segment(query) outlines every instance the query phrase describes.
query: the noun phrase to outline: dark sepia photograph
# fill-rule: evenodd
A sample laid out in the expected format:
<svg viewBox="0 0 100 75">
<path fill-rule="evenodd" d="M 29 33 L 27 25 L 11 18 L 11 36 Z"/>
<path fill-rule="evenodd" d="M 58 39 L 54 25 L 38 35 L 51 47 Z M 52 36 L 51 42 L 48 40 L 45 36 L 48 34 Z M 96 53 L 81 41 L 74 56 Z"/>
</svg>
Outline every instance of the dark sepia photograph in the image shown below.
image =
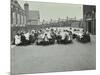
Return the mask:
<svg viewBox="0 0 100 75">
<path fill-rule="evenodd" d="M 11 70 L 10 74 L 12 75 L 29 74 L 42 73 L 61 72 L 75 71 L 92 70 L 96 70 L 96 5 L 75 4 L 65 3 L 42 2 L 33 1 L 17 0 L 16 0 L 10 0 L 10 21 L 11 19 L 10 25 L 11 33 L 10 48 L 11 46 L 10 54 L 11 58 L 10 62 L 11 64 L 10 68 Z"/>
</svg>

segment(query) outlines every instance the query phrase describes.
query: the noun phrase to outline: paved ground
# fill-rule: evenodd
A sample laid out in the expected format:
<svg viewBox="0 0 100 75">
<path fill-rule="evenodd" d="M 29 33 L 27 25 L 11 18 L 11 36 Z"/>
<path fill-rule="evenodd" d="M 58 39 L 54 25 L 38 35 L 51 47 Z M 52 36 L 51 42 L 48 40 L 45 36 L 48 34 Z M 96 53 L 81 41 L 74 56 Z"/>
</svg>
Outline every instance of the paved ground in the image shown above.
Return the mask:
<svg viewBox="0 0 100 75">
<path fill-rule="evenodd" d="M 47 46 L 38 46 L 34 45 L 26 46 L 21 47 L 11 46 L 12 47 L 11 50 L 11 66 L 12 70 L 11 68 L 12 73 L 18 74 L 18 73 L 22 74 L 23 73 L 35 73 L 50 72 L 67 71 L 84 70 L 88 70 L 95 69 L 96 67 L 96 39 L 95 41 L 96 37 L 94 36 L 91 37 L 92 39 L 91 43 L 87 43 L 87 44 L 80 43 L 75 40 L 74 40 L 72 44 L 64 45 L 58 45 L 58 44 Z"/>
</svg>

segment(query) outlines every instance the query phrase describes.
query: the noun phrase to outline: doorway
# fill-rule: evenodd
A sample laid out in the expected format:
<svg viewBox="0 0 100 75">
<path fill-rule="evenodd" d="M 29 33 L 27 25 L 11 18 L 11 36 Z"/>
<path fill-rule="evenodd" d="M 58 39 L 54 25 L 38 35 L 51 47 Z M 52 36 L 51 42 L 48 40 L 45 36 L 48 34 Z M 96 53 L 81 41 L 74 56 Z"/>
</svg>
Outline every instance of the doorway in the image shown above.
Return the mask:
<svg viewBox="0 0 100 75">
<path fill-rule="evenodd" d="M 91 24 L 92 24 L 90 20 L 88 23 L 88 32 L 91 33 L 92 33 L 91 28 Z"/>
</svg>

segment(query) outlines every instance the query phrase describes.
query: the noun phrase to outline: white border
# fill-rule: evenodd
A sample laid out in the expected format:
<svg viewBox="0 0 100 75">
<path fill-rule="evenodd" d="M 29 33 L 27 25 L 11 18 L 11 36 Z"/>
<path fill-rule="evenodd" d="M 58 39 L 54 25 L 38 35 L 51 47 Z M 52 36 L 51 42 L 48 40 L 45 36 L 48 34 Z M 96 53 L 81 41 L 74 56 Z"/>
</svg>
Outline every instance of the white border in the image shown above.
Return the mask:
<svg viewBox="0 0 100 75">
<path fill-rule="evenodd" d="M 90 0 L 23 0 L 26 1 L 39 1 L 46 2 L 50 2 L 63 3 L 67 3 L 80 4 L 84 4 L 88 5 L 86 4 L 91 5 L 96 5 L 96 1 Z"/>
<path fill-rule="evenodd" d="M 10 0 L 1 0 L 0 3 L 0 75 L 9 75 L 10 73 L 9 74 L 10 70 Z M 93 70 L 92 72 L 92 70 L 88 71 L 81 71 L 65 72 L 49 73 L 36 74 L 39 75 L 45 75 L 43 74 L 48 75 L 52 75 L 50 74 L 55 75 L 99 75 L 100 65 L 100 54 L 99 43 L 100 39 L 99 41 L 100 37 L 99 32 L 100 28 L 99 30 L 100 27 L 99 22 L 100 6 L 99 0 L 98 1 L 92 0 L 31 0 L 33 1 L 37 1 L 50 2 L 65 3 L 81 4 L 97 5 L 97 10 L 98 8 L 97 12 L 97 16 L 98 14 L 97 19 L 97 25 L 96 23 L 97 27 L 97 35 L 98 33 L 97 38 L 98 36 L 97 41 L 98 39 L 97 44 L 97 60 L 98 58 L 97 63 L 97 70 Z M 32 73 L 31 75 L 33 75 Z"/>
</svg>

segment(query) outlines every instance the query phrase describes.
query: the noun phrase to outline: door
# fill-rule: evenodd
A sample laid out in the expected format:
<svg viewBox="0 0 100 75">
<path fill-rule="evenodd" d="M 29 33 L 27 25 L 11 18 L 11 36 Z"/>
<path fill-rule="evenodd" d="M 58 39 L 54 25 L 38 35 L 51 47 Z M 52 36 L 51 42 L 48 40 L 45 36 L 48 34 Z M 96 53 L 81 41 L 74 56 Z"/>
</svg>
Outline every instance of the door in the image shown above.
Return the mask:
<svg viewBox="0 0 100 75">
<path fill-rule="evenodd" d="M 92 33 L 91 30 L 91 24 L 92 24 L 90 20 L 88 23 L 88 32 L 91 33 Z"/>
</svg>

